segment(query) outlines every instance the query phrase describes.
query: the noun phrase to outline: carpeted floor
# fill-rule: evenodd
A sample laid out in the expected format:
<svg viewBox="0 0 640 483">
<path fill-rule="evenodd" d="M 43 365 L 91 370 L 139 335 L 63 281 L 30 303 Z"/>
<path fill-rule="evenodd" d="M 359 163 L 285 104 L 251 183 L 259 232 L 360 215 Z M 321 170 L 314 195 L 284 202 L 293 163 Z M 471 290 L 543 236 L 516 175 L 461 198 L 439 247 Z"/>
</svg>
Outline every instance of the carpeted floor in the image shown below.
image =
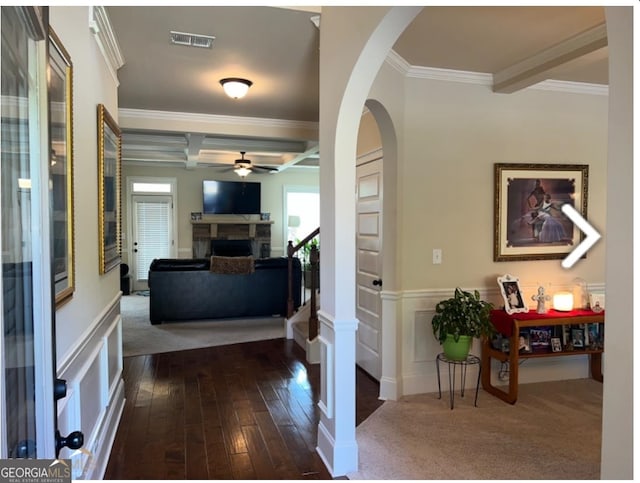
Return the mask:
<svg viewBox="0 0 640 483">
<path fill-rule="evenodd" d="M 515 405 L 509 405 L 481 390 L 477 407 L 473 407 L 473 391 L 466 392 L 463 400 L 456 394 L 455 409 L 449 409 L 448 391 L 438 400 L 437 394 L 424 394 L 405 397 L 398 401 L 387 401 L 356 429 L 359 448 L 359 471 L 348 475 L 349 479 L 413 479 L 436 480 L 489 479 L 509 480 L 516 479 L 600 479 L 601 420 L 602 408 L 602 384 L 589 379 L 574 380 L 520 385 L 519 398 Z"/>
<path fill-rule="evenodd" d="M 149 321 L 149 297 L 134 295 L 122 296 L 121 303 L 121 310 L 123 322 L 123 353 L 124 357 L 193 349 L 284 337 L 284 319 L 280 317 L 252 318 L 248 319 L 226 319 L 165 323 L 157 325 L 151 325 Z"/>
</svg>

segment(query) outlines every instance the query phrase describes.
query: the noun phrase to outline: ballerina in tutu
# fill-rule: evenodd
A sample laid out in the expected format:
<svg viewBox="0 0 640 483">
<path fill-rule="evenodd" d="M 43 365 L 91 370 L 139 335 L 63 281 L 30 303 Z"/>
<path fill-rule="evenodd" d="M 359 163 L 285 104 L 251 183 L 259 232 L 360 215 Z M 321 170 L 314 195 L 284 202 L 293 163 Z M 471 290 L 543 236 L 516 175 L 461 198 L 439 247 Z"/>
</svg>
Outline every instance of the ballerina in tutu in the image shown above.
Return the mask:
<svg viewBox="0 0 640 483">
<path fill-rule="evenodd" d="M 563 241 L 567 241 L 567 237 L 563 225 L 550 213 L 553 209 L 561 211 L 555 204 L 551 202 L 551 194 L 546 194 L 542 203 L 537 208 L 537 214 L 528 223 L 534 226 L 534 232 L 539 242 L 546 243 L 550 243 Z"/>
</svg>

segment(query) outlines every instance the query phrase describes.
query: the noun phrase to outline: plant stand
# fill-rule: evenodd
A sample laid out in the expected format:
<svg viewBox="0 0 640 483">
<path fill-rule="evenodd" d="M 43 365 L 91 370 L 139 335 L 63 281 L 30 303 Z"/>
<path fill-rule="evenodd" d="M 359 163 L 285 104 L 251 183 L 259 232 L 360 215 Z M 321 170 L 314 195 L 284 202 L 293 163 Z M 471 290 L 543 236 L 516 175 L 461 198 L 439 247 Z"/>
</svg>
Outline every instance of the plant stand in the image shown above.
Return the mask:
<svg viewBox="0 0 640 483">
<path fill-rule="evenodd" d="M 442 397 L 440 371 L 440 361 L 448 364 L 449 383 L 450 409 L 454 408 L 455 377 L 456 367 L 461 366 L 460 370 L 461 390 L 461 397 L 464 397 L 464 393 L 466 378 L 467 367 L 470 365 L 479 365 L 475 393 L 474 406 L 477 407 L 477 400 L 482 367 L 480 358 L 471 354 L 467 356 L 466 360 L 452 360 L 447 358 L 443 353 L 439 353 L 436 358 L 436 364 L 438 381 L 439 399 Z"/>
</svg>

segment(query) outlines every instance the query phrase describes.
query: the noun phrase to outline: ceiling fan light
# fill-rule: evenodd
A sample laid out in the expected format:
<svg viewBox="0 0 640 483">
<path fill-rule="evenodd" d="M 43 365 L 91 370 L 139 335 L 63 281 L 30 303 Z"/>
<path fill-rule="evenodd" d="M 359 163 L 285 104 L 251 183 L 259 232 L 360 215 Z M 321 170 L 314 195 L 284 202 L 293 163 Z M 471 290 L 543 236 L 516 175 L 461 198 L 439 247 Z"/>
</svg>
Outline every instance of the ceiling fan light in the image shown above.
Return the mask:
<svg viewBox="0 0 640 483">
<path fill-rule="evenodd" d="M 230 97 L 234 99 L 238 99 L 243 97 L 247 94 L 249 87 L 251 87 L 253 83 L 247 79 L 237 78 L 227 78 L 220 80 L 220 84 L 221 84 L 226 94 Z"/>
<path fill-rule="evenodd" d="M 251 169 L 250 169 L 246 167 L 242 166 L 235 169 L 233 171 L 241 177 L 245 177 L 249 174 L 251 173 Z"/>
</svg>

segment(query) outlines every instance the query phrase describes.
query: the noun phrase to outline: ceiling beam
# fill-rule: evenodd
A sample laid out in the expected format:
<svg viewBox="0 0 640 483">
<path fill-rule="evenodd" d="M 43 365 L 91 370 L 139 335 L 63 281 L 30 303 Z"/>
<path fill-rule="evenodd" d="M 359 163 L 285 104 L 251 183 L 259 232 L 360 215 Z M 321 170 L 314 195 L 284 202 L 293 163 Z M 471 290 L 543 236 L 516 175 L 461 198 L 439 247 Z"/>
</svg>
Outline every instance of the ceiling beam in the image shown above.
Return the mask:
<svg viewBox="0 0 640 483">
<path fill-rule="evenodd" d="M 199 158 L 200 151 L 202 147 L 205 136 L 206 135 L 189 133 L 186 135 L 188 143 L 188 146 L 185 151 L 186 157 L 186 162 L 185 169 L 194 169 L 197 167 Z"/>
<path fill-rule="evenodd" d="M 530 86 L 547 79 L 551 69 L 607 46 L 606 24 L 602 23 L 538 53 L 499 72 L 493 74 L 493 91 L 497 93 L 512 93 Z"/>
<path fill-rule="evenodd" d="M 281 172 L 290 167 L 293 166 L 307 158 L 314 155 L 318 154 L 319 150 L 319 145 L 315 145 L 306 151 L 297 155 L 290 160 L 284 163 L 277 168 L 277 171 L 272 171 L 272 174 L 277 172 Z"/>
</svg>

